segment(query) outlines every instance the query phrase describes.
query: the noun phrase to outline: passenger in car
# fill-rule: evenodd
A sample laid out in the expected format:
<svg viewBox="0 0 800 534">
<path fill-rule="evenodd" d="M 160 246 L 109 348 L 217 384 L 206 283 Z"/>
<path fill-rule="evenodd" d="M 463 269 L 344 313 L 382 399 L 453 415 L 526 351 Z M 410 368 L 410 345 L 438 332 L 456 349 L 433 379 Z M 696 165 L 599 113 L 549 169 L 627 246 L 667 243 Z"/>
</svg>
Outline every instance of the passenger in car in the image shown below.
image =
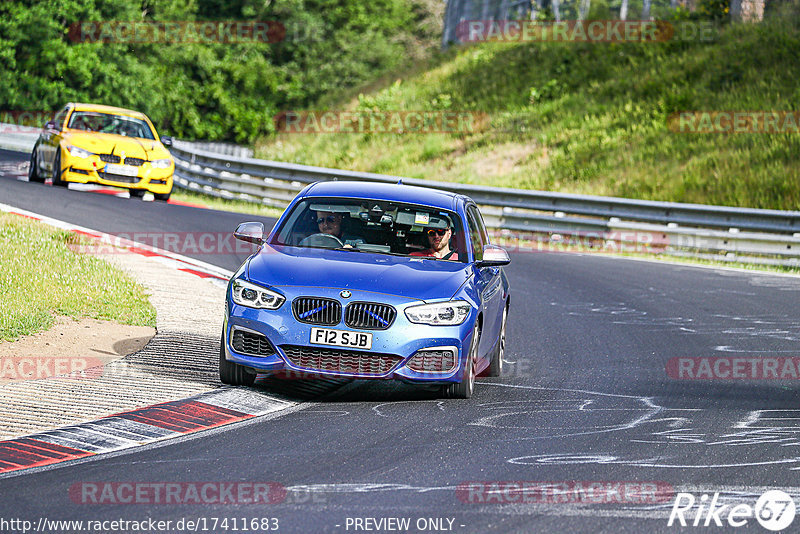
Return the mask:
<svg viewBox="0 0 800 534">
<path fill-rule="evenodd" d="M 421 251 L 411 252 L 409 256 L 433 257 L 448 260 L 458 260 L 458 253 L 450 248 L 450 240 L 452 236 L 452 224 L 445 228 L 429 228 L 426 233 L 430 248 Z"/>
</svg>

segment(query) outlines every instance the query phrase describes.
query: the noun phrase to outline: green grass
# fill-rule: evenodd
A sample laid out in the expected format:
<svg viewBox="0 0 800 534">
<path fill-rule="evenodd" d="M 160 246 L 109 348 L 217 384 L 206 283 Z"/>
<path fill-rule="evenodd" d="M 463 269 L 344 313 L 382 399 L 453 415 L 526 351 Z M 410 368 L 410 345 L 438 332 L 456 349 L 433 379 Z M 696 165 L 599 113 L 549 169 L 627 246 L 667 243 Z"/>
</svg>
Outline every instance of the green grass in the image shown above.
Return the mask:
<svg viewBox="0 0 800 534">
<path fill-rule="evenodd" d="M 54 229 L 40 223 L 9 214 L 0 214 L 0 287 L 0 340 L 12 341 L 21 336 L 47 330 L 52 324 L 55 316 L 86 317 L 116 321 L 125 324 L 155 327 L 156 312 L 148 300 L 144 289 L 125 274 L 104 261 L 90 255 L 73 252 L 69 246 L 87 243 L 78 235 L 67 231 Z"/>
<path fill-rule="evenodd" d="M 667 129 L 667 118 L 674 112 L 700 110 L 799 110 L 800 92 L 795 73 L 800 62 L 800 8 L 794 6 L 757 24 L 735 24 L 714 28 L 709 41 L 673 41 L 662 43 L 490 43 L 461 47 L 442 55 L 426 70 L 403 75 L 365 94 L 327 105 L 329 109 L 396 110 L 469 110 L 489 113 L 492 122 L 487 129 L 471 134 L 282 134 L 261 139 L 256 146 L 256 157 L 285 161 L 443 181 L 645 199 L 792 210 L 800 209 L 800 134 L 677 134 Z M 600 6 L 592 18 L 607 19 Z"/>
</svg>

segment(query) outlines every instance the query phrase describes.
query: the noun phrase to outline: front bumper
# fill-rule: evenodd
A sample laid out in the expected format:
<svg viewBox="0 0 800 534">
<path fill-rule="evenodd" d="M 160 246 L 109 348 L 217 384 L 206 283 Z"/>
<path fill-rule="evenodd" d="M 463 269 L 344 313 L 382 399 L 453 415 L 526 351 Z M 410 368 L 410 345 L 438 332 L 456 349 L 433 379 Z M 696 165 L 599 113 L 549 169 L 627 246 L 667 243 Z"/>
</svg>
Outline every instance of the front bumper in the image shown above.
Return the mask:
<svg viewBox="0 0 800 534">
<path fill-rule="evenodd" d="M 421 302 L 369 292 L 352 291 L 351 299 L 336 298 L 342 288 L 288 288 L 280 287 L 275 289 L 283 293 L 287 300 L 278 310 L 272 311 L 249 308 L 233 303 L 228 290 L 226 322 L 224 327 L 225 359 L 251 369 L 258 373 L 274 374 L 300 378 L 327 377 L 344 377 L 364 379 L 400 380 L 409 382 L 442 383 L 461 382 L 466 354 L 470 345 L 475 314 L 474 310 L 463 324 L 455 326 L 430 326 L 410 323 L 405 316 L 404 308 Z M 396 319 L 387 330 L 368 330 L 347 327 L 344 322 L 323 328 L 371 333 L 373 337 L 371 350 L 347 349 L 311 343 L 311 329 L 320 326 L 303 323 L 297 320 L 292 313 L 292 300 L 299 296 L 307 296 L 311 290 L 316 297 L 335 298 L 345 305 L 350 301 L 366 301 L 390 304 L 397 309 Z M 386 372 L 366 373 L 326 370 L 320 367 L 308 367 L 293 363 L 287 352 L 306 348 L 311 352 L 329 351 L 337 353 L 346 352 L 366 361 L 372 358 L 397 358 L 397 363 Z M 410 360 L 422 349 L 453 350 L 457 360 L 456 367 L 442 372 L 416 370 L 409 367 Z M 266 336 L 274 353 L 264 356 L 256 356 L 237 352 L 232 344 L 233 332 L 238 329 Z"/>
<path fill-rule="evenodd" d="M 63 181 L 75 183 L 91 183 L 124 188 L 145 190 L 155 194 L 166 194 L 172 191 L 173 185 L 174 164 L 165 169 L 152 167 L 147 161 L 138 167 L 137 176 L 130 177 L 106 174 L 104 170 L 106 164 L 96 156 L 88 158 L 79 158 L 69 157 L 64 159 L 64 166 L 61 177 Z"/>
</svg>

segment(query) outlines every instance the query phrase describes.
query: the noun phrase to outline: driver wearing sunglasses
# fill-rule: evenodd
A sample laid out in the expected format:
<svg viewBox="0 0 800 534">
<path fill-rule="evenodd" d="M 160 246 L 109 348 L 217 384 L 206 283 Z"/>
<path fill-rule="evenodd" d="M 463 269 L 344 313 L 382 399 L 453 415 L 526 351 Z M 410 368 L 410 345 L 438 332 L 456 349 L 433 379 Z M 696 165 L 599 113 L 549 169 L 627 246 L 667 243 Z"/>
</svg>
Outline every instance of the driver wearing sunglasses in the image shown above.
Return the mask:
<svg viewBox="0 0 800 534">
<path fill-rule="evenodd" d="M 337 212 L 317 211 L 315 220 L 318 226 L 319 232 L 335 236 L 343 243 L 345 248 L 352 248 L 365 241 L 360 238 L 348 235 L 343 232 L 342 226 L 343 214 Z"/>
<path fill-rule="evenodd" d="M 458 253 L 450 249 L 450 240 L 452 236 L 452 226 L 441 229 L 429 228 L 426 233 L 430 248 L 416 252 L 411 252 L 409 256 L 433 257 L 448 260 L 458 260 Z"/>
</svg>

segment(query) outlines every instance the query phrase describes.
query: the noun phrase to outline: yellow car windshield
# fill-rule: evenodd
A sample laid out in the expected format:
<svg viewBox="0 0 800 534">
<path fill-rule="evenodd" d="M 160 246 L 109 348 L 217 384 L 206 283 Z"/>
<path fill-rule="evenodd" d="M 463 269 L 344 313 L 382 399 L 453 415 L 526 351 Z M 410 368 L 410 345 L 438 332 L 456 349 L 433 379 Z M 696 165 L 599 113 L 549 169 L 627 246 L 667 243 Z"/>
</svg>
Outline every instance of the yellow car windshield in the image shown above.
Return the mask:
<svg viewBox="0 0 800 534">
<path fill-rule="evenodd" d="M 76 111 L 71 114 L 68 128 L 93 132 L 107 133 L 153 140 L 155 137 L 150 127 L 144 120 L 128 116 L 86 111 Z"/>
</svg>

